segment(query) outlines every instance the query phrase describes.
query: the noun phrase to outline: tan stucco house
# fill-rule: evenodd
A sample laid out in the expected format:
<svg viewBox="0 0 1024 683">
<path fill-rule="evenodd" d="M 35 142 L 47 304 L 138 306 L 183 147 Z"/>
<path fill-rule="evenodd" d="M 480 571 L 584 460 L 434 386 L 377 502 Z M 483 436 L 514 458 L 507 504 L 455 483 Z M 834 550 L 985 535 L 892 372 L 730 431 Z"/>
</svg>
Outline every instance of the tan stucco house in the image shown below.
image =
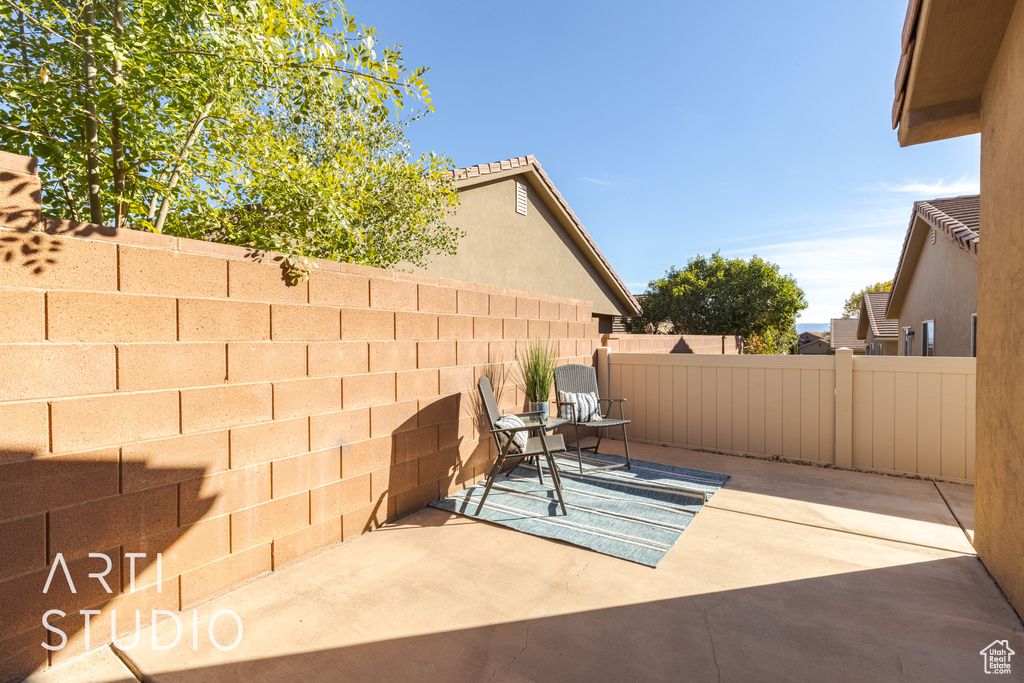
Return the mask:
<svg viewBox="0 0 1024 683">
<path fill-rule="evenodd" d="M 865 342 L 867 355 L 898 355 L 899 327 L 899 321 L 886 318 L 886 309 L 890 296 L 890 292 L 867 292 L 863 294 L 861 310 L 858 324 L 857 337 Z"/>
<path fill-rule="evenodd" d="M 817 332 L 806 331 L 798 335 L 797 346 L 797 353 L 800 355 L 827 355 L 832 352 L 829 341 L 823 338 L 823 333 Z"/>
<path fill-rule="evenodd" d="M 852 350 L 855 355 L 866 355 L 866 344 L 865 340 L 858 338 L 859 318 L 840 318 L 830 320 L 830 344 L 833 351 L 842 348 L 848 348 Z"/>
<path fill-rule="evenodd" d="M 593 301 L 592 311 L 602 333 L 611 333 L 613 317 L 639 315 L 640 306 L 533 155 L 458 169 L 455 173 L 461 204 L 449 223 L 465 231 L 455 256 L 437 256 L 426 269 L 415 270 L 429 275 Z"/>
<path fill-rule="evenodd" d="M 899 354 L 907 356 L 952 356 L 967 357 L 976 355 L 976 340 L 978 301 L 978 249 L 980 237 L 980 194 L 915 202 L 888 302 L 886 317 L 898 320 Z"/>
<path fill-rule="evenodd" d="M 902 55 L 898 65 L 892 118 L 901 146 L 981 133 L 981 193 L 979 219 L 986 225 L 986 249 L 978 258 L 978 291 L 976 444 L 975 527 L 974 544 L 979 556 L 1019 614 L 1024 614 L 1024 510 L 1024 463 L 1020 446 L 1024 441 L 1024 359 L 1019 347 L 1024 327 L 1024 307 L 1018 305 L 1024 286 L 1024 194 L 1021 190 L 1024 163 L 1024 1 L 992 0 L 983 3 L 960 0 L 910 0 L 902 37 Z"/>
</svg>

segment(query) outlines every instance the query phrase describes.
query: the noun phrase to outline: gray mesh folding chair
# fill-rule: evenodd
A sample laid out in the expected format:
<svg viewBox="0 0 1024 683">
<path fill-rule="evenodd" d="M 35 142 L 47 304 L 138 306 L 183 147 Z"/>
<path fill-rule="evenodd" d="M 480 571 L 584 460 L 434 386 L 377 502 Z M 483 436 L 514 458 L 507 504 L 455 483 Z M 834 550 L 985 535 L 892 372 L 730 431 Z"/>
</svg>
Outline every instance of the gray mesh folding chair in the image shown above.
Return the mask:
<svg viewBox="0 0 1024 683">
<path fill-rule="evenodd" d="M 630 424 L 630 420 L 624 418 L 623 404 L 626 399 L 599 398 L 596 370 L 592 367 L 578 364 L 561 365 L 555 369 L 554 380 L 556 392 L 577 393 L 590 393 L 597 399 L 600 415 L 599 419 L 588 421 L 580 421 L 574 403 L 559 400 L 560 415 L 569 418 L 576 431 L 576 448 L 580 472 L 583 473 L 581 450 L 592 450 L 596 455 L 601 441 L 601 432 L 598 430 L 598 440 L 596 446 L 580 449 L 579 426 L 602 428 L 622 426 L 626 461 L 625 468 L 631 469 L 627 436 L 625 426 Z M 618 419 L 611 417 L 612 404 L 618 404 L 620 415 Z M 621 465 L 610 465 L 600 469 L 607 469 L 621 467 Z M 606 410 L 599 409 L 606 405 Z"/>
<path fill-rule="evenodd" d="M 478 388 L 498 451 L 498 456 L 488 476 L 484 492 L 475 514 L 478 516 L 492 488 L 499 490 L 509 490 L 499 486 L 494 488 L 494 483 L 507 459 L 517 459 L 516 464 L 509 470 L 508 474 L 526 458 L 534 458 L 537 462 L 538 475 L 542 486 L 544 481 L 540 460 L 543 457 L 549 469 L 555 490 L 563 515 L 567 515 L 560 478 L 552 453 L 566 451 L 563 437 L 559 434 L 544 436 L 543 429 L 534 424 L 521 427 L 503 428 L 497 425 L 500 414 L 490 381 L 486 376 L 479 379 Z M 511 453 L 514 434 L 523 431 L 528 431 L 527 445 L 520 452 Z M 539 419 L 540 411 L 517 414 L 517 417 Z M 528 436 L 531 431 L 537 431 L 539 436 Z"/>
</svg>

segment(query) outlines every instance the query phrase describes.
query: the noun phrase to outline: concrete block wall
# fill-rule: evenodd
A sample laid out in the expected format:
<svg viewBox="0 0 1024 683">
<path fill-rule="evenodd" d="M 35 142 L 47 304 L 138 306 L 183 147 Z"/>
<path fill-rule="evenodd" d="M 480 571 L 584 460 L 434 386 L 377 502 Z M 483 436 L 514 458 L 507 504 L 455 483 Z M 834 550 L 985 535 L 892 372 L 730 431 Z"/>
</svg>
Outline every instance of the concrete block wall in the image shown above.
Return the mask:
<svg viewBox="0 0 1024 683">
<path fill-rule="evenodd" d="M 600 337 L 588 302 L 322 261 L 305 282 L 289 287 L 274 256 L 231 246 L 45 219 L 38 212 L 38 181 L 28 159 L 3 154 L 0 170 L 0 490 L 0 681 L 67 660 L 85 651 L 82 608 L 101 611 L 90 619 L 91 648 L 110 640 L 112 615 L 117 612 L 117 633 L 133 632 L 135 609 L 147 623 L 152 609 L 182 610 L 258 576 L 407 514 L 481 478 L 495 450 L 482 426 L 475 384 L 479 376 L 503 377 L 502 407 L 510 412 L 522 409 L 524 397 L 508 375 L 516 346 L 531 338 L 552 339 L 562 361 L 591 364 Z M 40 643 L 59 644 L 59 636 L 42 628 L 43 613 L 55 608 L 68 616 L 49 620 L 69 638 L 63 648 L 49 653 Z M 42 592 L 58 553 L 65 559 L 77 590 L 73 594 L 59 569 L 48 594 Z M 88 574 L 103 571 L 106 558 L 110 559 L 109 592 Z M 131 553 L 145 553 L 136 559 L 132 589 Z"/>
<path fill-rule="evenodd" d="M 674 353 L 710 355 L 738 355 L 743 353 L 742 337 L 734 335 L 691 335 L 631 334 L 618 333 L 602 335 L 602 345 L 608 347 L 611 353 Z"/>
</svg>

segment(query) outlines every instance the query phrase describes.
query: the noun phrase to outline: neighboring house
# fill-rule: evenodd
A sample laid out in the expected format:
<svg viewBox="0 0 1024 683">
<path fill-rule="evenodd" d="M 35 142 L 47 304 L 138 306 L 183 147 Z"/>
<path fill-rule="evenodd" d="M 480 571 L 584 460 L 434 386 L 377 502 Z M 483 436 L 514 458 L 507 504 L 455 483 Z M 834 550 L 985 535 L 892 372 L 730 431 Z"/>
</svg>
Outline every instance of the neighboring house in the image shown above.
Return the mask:
<svg viewBox="0 0 1024 683">
<path fill-rule="evenodd" d="M 868 355 L 899 355 L 899 345 L 900 325 L 899 320 L 886 318 L 886 312 L 891 292 L 866 292 L 863 296 L 858 328 L 858 338 L 865 341 Z"/>
<path fill-rule="evenodd" d="M 622 334 L 626 333 L 625 327 L 623 323 L 624 317 L 631 317 L 629 316 L 615 316 L 612 321 L 612 334 Z M 646 295 L 644 294 L 634 295 L 634 298 L 638 304 L 642 309 L 644 299 Z"/>
<path fill-rule="evenodd" d="M 980 235 L 980 194 L 915 202 L 888 303 L 886 318 L 898 319 L 899 355 L 975 357 L 978 301 L 978 250 Z"/>
<path fill-rule="evenodd" d="M 802 333 L 798 336 L 797 353 L 801 355 L 828 355 L 831 351 L 830 342 L 824 338 L 824 333 L 807 331 Z"/>
<path fill-rule="evenodd" d="M 840 318 L 830 320 L 830 344 L 833 351 L 840 348 L 849 348 L 857 355 L 862 355 L 866 354 L 866 342 L 858 337 L 859 318 Z"/>
<path fill-rule="evenodd" d="M 626 334 L 624 319 L 630 316 L 615 316 L 612 321 L 612 334 Z M 639 333 L 645 333 L 649 332 L 653 334 L 673 334 L 673 326 L 671 322 L 663 321 L 655 329 L 645 331 Z M 647 295 L 645 294 L 638 294 L 633 296 L 642 309 L 643 301 Z"/>
<path fill-rule="evenodd" d="M 592 311 L 602 333 L 612 333 L 612 319 L 618 316 L 632 316 L 640 313 L 639 305 L 535 158 L 528 156 L 459 169 L 455 173 L 461 204 L 449 223 L 465 231 L 455 256 L 436 256 L 427 268 L 413 270 L 435 276 L 593 301 Z"/>
</svg>

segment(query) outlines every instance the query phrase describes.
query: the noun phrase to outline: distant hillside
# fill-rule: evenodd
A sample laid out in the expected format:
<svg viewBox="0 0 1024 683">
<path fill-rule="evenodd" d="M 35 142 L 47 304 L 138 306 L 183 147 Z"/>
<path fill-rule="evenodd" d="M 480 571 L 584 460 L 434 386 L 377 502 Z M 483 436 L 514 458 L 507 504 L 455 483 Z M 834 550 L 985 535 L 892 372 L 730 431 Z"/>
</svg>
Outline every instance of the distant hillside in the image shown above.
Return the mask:
<svg viewBox="0 0 1024 683">
<path fill-rule="evenodd" d="M 801 323 L 796 325 L 796 330 L 798 334 L 806 331 L 815 332 L 830 331 L 830 323 Z"/>
</svg>

